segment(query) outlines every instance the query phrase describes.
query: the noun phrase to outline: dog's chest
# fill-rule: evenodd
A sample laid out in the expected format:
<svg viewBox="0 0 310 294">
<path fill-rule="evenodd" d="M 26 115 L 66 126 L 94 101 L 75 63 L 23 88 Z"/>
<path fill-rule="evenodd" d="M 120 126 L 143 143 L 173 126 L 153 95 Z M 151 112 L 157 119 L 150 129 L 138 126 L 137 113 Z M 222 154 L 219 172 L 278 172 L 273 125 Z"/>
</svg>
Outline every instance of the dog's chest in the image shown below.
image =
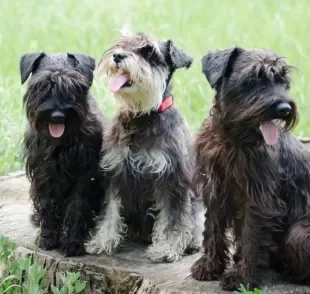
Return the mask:
<svg viewBox="0 0 310 294">
<path fill-rule="evenodd" d="M 161 180 L 166 177 L 171 168 L 169 157 L 163 150 L 149 143 L 148 139 L 144 142 L 139 138 L 133 136 L 132 138 L 123 138 L 124 141 L 116 147 L 107 149 L 102 159 L 101 166 L 116 183 L 119 190 L 118 192 L 122 202 L 123 212 L 126 222 L 130 229 L 129 233 L 131 237 L 137 233 L 139 236 L 144 235 L 148 236 L 151 232 L 154 220 L 149 214 L 149 210 L 155 203 L 155 199 Z"/>
<path fill-rule="evenodd" d="M 126 172 L 137 177 L 148 178 L 153 177 L 157 178 L 170 170 L 171 166 L 171 160 L 169 154 L 163 147 L 165 139 L 162 135 L 157 126 L 158 122 L 155 120 L 145 120 L 142 125 L 136 124 L 129 125 L 125 127 L 118 127 L 114 133 L 110 132 L 110 141 L 108 137 L 108 146 L 105 150 L 101 165 L 104 171 L 112 171 L 116 175 Z"/>
<path fill-rule="evenodd" d="M 111 172 L 116 176 L 122 174 L 126 172 L 132 175 L 140 178 L 159 177 L 165 173 L 169 171 L 171 166 L 169 156 L 162 150 L 155 148 L 146 148 L 132 145 L 134 146 L 128 146 L 116 148 L 111 149 L 106 152 L 102 160 L 101 165 L 104 171 Z"/>
</svg>

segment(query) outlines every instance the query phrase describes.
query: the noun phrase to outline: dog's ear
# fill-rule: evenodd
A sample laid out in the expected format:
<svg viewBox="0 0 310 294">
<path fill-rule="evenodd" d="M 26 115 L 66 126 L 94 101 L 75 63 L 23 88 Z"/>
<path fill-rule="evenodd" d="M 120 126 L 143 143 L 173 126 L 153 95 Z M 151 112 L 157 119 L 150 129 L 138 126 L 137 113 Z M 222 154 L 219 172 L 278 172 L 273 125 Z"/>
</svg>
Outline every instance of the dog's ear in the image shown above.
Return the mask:
<svg viewBox="0 0 310 294">
<path fill-rule="evenodd" d="M 238 55 L 242 50 L 240 47 L 233 48 L 211 52 L 206 55 L 202 58 L 202 71 L 206 77 L 212 88 L 214 88 L 219 84 L 222 79 L 227 73 L 233 62 Z"/>
<path fill-rule="evenodd" d="M 181 49 L 175 45 L 173 43 L 171 40 L 166 41 L 167 47 L 168 63 L 175 69 L 186 67 L 187 69 L 192 65 L 193 59 L 193 58 L 186 53 Z"/>
<path fill-rule="evenodd" d="M 20 58 L 20 70 L 21 80 L 21 84 L 24 84 L 25 82 L 28 78 L 31 73 L 35 71 L 35 70 L 38 66 L 41 60 L 46 54 L 43 52 L 37 52 L 35 53 L 31 53 L 22 55 Z"/>
<path fill-rule="evenodd" d="M 93 74 L 96 65 L 95 60 L 94 58 L 88 55 L 77 53 L 67 53 L 68 58 L 72 61 L 73 66 L 87 79 L 90 84 L 92 83 L 94 75 Z"/>
</svg>

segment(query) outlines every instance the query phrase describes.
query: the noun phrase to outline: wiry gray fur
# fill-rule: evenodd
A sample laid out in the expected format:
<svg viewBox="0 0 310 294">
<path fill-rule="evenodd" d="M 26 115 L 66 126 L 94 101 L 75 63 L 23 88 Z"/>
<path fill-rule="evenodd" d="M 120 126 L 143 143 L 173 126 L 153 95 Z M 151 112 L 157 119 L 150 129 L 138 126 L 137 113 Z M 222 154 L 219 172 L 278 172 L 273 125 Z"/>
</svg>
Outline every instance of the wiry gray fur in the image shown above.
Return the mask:
<svg viewBox="0 0 310 294">
<path fill-rule="evenodd" d="M 174 105 L 159 114 L 157 110 L 162 101 L 171 94 L 172 85 L 171 78 L 174 71 L 178 68 L 191 66 L 192 58 L 170 41 L 157 41 L 144 34 L 140 33 L 120 37 L 114 45 L 105 52 L 98 70 L 112 76 L 120 72 L 125 73 L 130 76 L 131 82 L 130 86 L 122 87 L 115 95 L 123 104 L 106 132 L 106 140 L 103 147 L 103 155 L 101 166 L 107 179 L 107 200 L 102 212 L 103 218 L 97 224 L 98 229 L 94 237 L 87 245 L 87 252 L 111 254 L 118 248 L 125 237 L 150 244 L 147 253 L 151 260 L 155 262 L 173 262 L 179 260 L 184 253 L 195 250 L 199 247 L 202 232 L 196 232 L 200 221 L 195 217 L 202 214 L 203 206 L 192 186 L 193 158 L 190 134 L 182 116 Z M 117 63 L 112 56 L 116 54 L 121 54 L 123 59 Z"/>
</svg>

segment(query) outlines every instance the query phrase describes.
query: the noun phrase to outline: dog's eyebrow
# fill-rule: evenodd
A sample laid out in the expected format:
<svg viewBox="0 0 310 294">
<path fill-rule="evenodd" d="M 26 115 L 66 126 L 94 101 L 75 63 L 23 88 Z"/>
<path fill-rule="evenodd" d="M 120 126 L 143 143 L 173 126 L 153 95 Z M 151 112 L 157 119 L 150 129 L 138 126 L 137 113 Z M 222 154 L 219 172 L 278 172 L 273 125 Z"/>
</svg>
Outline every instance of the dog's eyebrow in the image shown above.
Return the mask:
<svg viewBox="0 0 310 294">
<path fill-rule="evenodd" d="M 147 49 L 151 49 L 153 53 L 154 50 L 155 52 L 155 46 L 151 45 L 147 45 L 145 46 L 144 46 L 140 48 L 138 48 L 139 51 L 143 50 L 144 48 L 144 50 Z"/>
<path fill-rule="evenodd" d="M 140 52 L 146 49 L 150 49 L 148 51 L 150 52 L 147 52 L 151 55 L 150 56 L 154 54 L 154 52 L 156 56 L 158 53 L 158 51 L 155 45 L 150 45 L 150 44 L 144 47 L 140 48 L 139 49 L 138 51 Z"/>
</svg>

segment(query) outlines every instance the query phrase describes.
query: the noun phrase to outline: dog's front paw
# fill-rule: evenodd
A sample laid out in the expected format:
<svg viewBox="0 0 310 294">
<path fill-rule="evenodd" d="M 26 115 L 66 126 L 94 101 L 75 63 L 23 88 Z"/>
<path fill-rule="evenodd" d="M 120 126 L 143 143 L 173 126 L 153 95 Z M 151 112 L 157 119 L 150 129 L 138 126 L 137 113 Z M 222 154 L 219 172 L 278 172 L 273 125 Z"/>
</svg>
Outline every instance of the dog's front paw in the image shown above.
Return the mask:
<svg viewBox="0 0 310 294">
<path fill-rule="evenodd" d="M 39 248 L 44 250 L 47 251 L 52 250 L 58 247 L 58 239 L 56 235 L 51 235 L 47 236 L 40 236 L 39 241 Z"/>
<path fill-rule="evenodd" d="M 177 251 L 172 250 L 166 246 L 164 246 L 168 244 L 153 244 L 148 247 L 147 252 L 147 256 L 152 262 L 156 263 L 160 263 L 167 262 L 171 263 L 179 261 L 181 258 L 181 254 Z"/>
<path fill-rule="evenodd" d="M 61 251 L 64 256 L 65 257 L 80 256 L 85 254 L 85 250 L 83 242 L 76 241 L 72 241 L 70 242 L 65 242 L 61 247 Z"/>
<path fill-rule="evenodd" d="M 240 274 L 238 270 L 234 269 L 225 273 L 222 277 L 220 283 L 220 285 L 223 290 L 234 291 L 239 289 L 241 285 L 241 284 L 246 285 L 248 285 L 249 290 L 254 290 L 257 286 L 258 288 L 260 283 L 259 283 L 249 279 L 245 278 Z"/>
<path fill-rule="evenodd" d="M 218 264 L 212 263 L 207 256 L 203 256 L 195 262 L 191 268 L 192 277 L 197 280 L 202 281 L 211 281 L 218 280 L 221 276 L 223 273 L 225 269 L 224 267 Z"/>
<path fill-rule="evenodd" d="M 190 232 L 171 231 L 165 233 L 161 232 L 156 234 L 154 234 L 152 242 L 154 242 L 147 248 L 147 254 L 148 258 L 152 260 L 155 263 L 166 262 L 170 262 L 170 263 L 179 261 L 184 253 L 186 249 L 189 245 L 192 237 Z"/>
<path fill-rule="evenodd" d="M 165 263 L 165 262 L 169 263 L 173 263 L 178 261 L 182 258 L 181 257 L 178 253 L 174 252 L 166 253 L 159 253 L 157 254 L 153 252 L 148 251 L 147 255 L 150 260 L 154 263 Z"/>
<path fill-rule="evenodd" d="M 90 254 L 94 254 L 98 255 L 102 254 L 111 255 L 116 252 L 119 246 L 120 242 L 118 239 L 111 239 L 101 240 L 97 238 L 95 238 L 89 241 L 85 244 L 86 252 Z"/>
</svg>

